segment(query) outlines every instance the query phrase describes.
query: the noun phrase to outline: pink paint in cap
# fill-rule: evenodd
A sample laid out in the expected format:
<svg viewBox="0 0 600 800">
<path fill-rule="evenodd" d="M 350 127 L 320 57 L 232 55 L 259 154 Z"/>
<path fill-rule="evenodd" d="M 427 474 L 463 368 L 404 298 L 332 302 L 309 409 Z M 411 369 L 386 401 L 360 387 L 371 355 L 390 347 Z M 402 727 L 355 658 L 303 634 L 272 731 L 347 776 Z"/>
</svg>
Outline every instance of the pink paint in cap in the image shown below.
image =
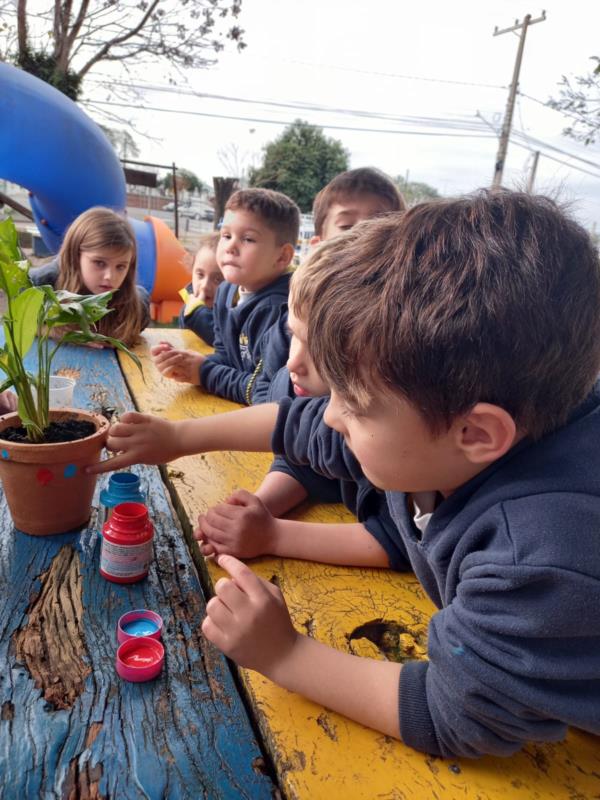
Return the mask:
<svg viewBox="0 0 600 800">
<path fill-rule="evenodd" d="M 160 615 L 153 611 L 146 609 L 137 609 L 124 614 L 119 618 L 117 626 L 117 639 L 120 644 L 128 640 L 142 637 L 146 637 L 158 640 L 162 637 L 163 621 Z"/>
<path fill-rule="evenodd" d="M 116 671 L 122 679 L 133 682 L 140 682 L 152 680 L 161 673 L 164 662 L 164 649 L 161 641 L 145 636 L 128 639 L 119 646 L 116 657 Z"/>
</svg>

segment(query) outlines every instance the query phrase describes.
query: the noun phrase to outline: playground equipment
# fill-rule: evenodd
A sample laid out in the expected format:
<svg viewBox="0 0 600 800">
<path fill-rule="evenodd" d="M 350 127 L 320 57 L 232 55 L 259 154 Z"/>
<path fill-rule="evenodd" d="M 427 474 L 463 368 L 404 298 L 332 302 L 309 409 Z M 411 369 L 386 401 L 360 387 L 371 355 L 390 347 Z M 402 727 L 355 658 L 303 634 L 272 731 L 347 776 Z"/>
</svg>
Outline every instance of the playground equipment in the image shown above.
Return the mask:
<svg viewBox="0 0 600 800">
<path fill-rule="evenodd" d="M 0 61 L 0 177 L 27 189 L 34 220 L 45 244 L 52 253 L 57 252 L 66 229 L 79 214 L 93 206 L 106 206 L 122 212 L 126 206 L 126 186 L 123 171 L 117 155 L 101 129 L 70 99 L 46 83 L 23 71 Z M 185 251 L 166 224 L 157 218 L 147 217 L 143 220 L 129 219 L 135 233 L 138 249 L 138 282 L 148 290 L 157 308 L 156 318 L 161 322 L 170 321 L 182 304 L 177 293 L 191 279 L 183 263 Z"/>
</svg>

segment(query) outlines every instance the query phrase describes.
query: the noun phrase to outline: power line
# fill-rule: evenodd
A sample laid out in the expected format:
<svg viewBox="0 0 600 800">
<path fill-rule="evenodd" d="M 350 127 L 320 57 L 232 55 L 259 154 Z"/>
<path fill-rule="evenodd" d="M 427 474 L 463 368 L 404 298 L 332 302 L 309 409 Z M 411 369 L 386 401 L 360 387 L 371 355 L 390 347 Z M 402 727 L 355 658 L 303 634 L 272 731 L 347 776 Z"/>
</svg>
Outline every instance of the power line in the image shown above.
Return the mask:
<svg viewBox="0 0 600 800">
<path fill-rule="evenodd" d="M 178 95 L 192 96 L 204 99 L 209 99 L 270 107 L 346 115 L 393 122 L 407 122 L 418 124 L 438 125 L 445 128 L 452 127 L 463 129 L 480 130 L 481 126 L 474 123 L 472 117 L 456 116 L 455 118 L 427 117 L 404 115 L 398 116 L 381 112 L 375 112 L 356 109 L 349 109 L 299 102 L 285 102 L 265 100 L 261 100 L 232 96 L 199 92 L 192 89 L 186 90 L 175 87 L 145 83 L 130 83 L 119 81 L 112 81 L 113 85 L 149 91 Z M 103 85 L 101 81 L 95 82 Z"/>
<path fill-rule="evenodd" d="M 97 105 L 134 109 L 138 111 L 150 111 L 175 114 L 248 122 L 279 125 L 286 126 L 290 124 L 289 120 L 282 121 L 269 119 L 218 114 L 213 113 L 165 108 L 150 106 L 136 106 L 132 104 L 113 101 L 87 100 L 89 101 L 81 101 L 82 105 L 92 106 Z M 344 130 L 358 132 L 404 135 L 418 135 L 438 137 L 477 138 L 489 139 L 494 137 L 487 134 L 416 131 L 411 131 L 387 129 L 380 129 L 333 125 L 325 123 L 317 125 L 306 123 L 312 127 L 318 127 L 335 130 Z"/>
</svg>

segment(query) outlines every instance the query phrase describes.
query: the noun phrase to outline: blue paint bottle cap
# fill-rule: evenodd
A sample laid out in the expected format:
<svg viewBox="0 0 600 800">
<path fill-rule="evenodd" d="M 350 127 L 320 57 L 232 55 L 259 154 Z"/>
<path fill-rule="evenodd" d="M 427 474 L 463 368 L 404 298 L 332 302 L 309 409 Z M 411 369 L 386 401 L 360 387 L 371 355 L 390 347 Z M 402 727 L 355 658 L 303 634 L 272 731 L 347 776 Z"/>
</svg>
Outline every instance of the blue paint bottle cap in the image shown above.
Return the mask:
<svg viewBox="0 0 600 800">
<path fill-rule="evenodd" d="M 146 609 L 137 609 L 123 614 L 119 619 L 117 625 L 117 639 L 120 644 L 133 639 L 150 638 L 154 640 L 158 640 L 162 637 L 163 621 L 160 615 L 153 611 Z"/>
<path fill-rule="evenodd" d="M 152 680 L 161 673 L 164 662 L 164 649 L 161 641 L 144 636 L 127 640 L 118 647 L 116 658 L 116 670 L 120 677 L 130 682 L 140 682 Z"/>
<path fill-rule="evenodd" d="M 100 492 L 100 503 L 108 508 L 112 508 L 117 505 L 123 502 L 138 502 L 145 503 L 145 497 L 140 488 L 140 477 L 131 472 L 118 472 L 111 475 L 109 479 L 108 487 Z"/>
</svg>

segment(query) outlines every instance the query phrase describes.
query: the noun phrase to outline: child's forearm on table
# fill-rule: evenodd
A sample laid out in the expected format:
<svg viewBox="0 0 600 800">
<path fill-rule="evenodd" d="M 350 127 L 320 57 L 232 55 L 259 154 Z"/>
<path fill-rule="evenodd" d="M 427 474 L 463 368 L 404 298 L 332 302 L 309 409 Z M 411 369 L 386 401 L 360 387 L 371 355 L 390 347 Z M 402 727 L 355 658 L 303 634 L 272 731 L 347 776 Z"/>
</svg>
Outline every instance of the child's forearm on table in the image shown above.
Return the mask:
<svg viewBox="0 0 600 800">
<path fill-rule="evenodd" d="M 389 559 L 384 549 L 361 523 L 336 524 L 299 522 L 294 520 L 277 519 L 271 554 L 282 557 L 290 557 L 338 565 L 372 567 L 389 567 Z"/>
</svg>

